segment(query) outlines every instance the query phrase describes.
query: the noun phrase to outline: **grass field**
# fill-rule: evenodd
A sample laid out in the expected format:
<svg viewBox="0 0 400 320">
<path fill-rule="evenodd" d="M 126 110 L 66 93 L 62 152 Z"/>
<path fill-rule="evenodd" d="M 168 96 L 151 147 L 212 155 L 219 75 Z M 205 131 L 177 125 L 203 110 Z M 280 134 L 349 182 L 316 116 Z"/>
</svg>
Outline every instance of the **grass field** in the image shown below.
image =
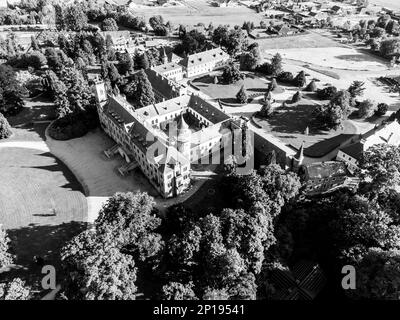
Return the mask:
<svg viewBox="0 0 400 320">
<path fill-rule="evenodd" d="M 222 8 L 220 7 L 214 7 L 209 3 L 212 1 L 200 0 L 185 0 L 181 1 L 176 1 L 183 5 L 171 6 L 154 6 L 154 7 L 131 4 L 130 9 L 136 14 L 144 17 L 147 21 L 151 16 L 158 15 L 162 15 L 165 21 L 170 21 L 175 24 L 182 24 L 193 25 L 201 22 L 207 25 L 212 22 L 216 27 L 220 24 L 228 24 L 232 26 L 237 25 L 242 25 L 244 21 L 251 21 L 257 24 L 263 19 L 263 15 L 255 13 L 255 10 L 242 6 Z"/>
<path fill-rule="evenodd" d="M 268 39 L 264 39 L 256 40 L 257 43 L 259 43 L 260 48 L 262 51 L 269 50 L 283 49 L 304 48 L 324 48 L 336 46 L 341 46 L 333 40 L 314 32 L 309 33 L 304 35 L 300 35 L 284 37 L 280 37 Z"/>
<path fill-rule="evenodd" d="M 38 150 L 15 148 L 0 148 L 0 180 L 7 183 L 0 183 L 0 222 L 9 233 L 12 251 L 16 256 L 16 264 L 22 268 L 2 276 L 19 276 L 27 280 L 30 285 L 37 286 L 42 276 L 33 260 L 34 255 L 42 256 L 48 264 L 55 265 L 57 272 L 57 279 L 61 281 L 61 271 L 59 253 L 60 248 L 70 239 L 85 227 L 87 208 L 87 202 L 80 185 L 66 166 L 49 153 Z"/>
<path fill-rule="evenodd" d="M 221 83 L 213 84 L 214 76 L 221 76 L 222 72 L 216 72 L 209 75 L 203 76 L 199 78 L 193 79 L 193 84 L 197 87 L 204 93 L 214 99 L 220 99 L 225 102 L 230 103 L 237 103 L 236 95 L 244 83 L 248 95 L 259 93 L 260 95 L 264 94 L 268 87 L 268 82 L 258 77 L 248 74 L 245 79 L 233 84 L 224 84 L 220 78 Z"/>
<path fill-rule="evenodd" d="M 357 128 L 350 119 L 345 121 L 342 129 L 326 131 L 320 129 L 315 125 L 313 113 L 317 105 L 308 99 L 304 99 L 297 104 L 289 104 L 285 107 L 280 107 L 275 109 L 275 113 L 268 119 L 256 119 L 257 123 L 262 126 L 265 131 L 271 133 L 286 144 L 299 148 L 303 141 L 305 145 L 305 155 L 312 157 L 322 157 L 352 135 L 357 133 Z M 307 126 L 309 129 L 309 133 L 307 136 L 305 133 Z"/>
</svg>

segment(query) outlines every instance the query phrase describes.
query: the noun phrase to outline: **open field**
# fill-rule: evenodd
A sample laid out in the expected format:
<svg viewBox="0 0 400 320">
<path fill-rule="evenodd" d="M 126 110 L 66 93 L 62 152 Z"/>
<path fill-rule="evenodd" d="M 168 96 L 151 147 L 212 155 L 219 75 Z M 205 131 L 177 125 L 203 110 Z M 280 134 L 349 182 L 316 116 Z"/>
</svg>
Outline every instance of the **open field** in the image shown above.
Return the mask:
<svg viewBox="0 0 400 320">
<path fill-rule="evenodd" d="M 380 7 L 384 7 L 397 10 L 400 10 L 400 2 L 396 0 L 371 0 L 369 1 L 370 5 L 375 5 Z"/>
<path fill-rule="evenodd" d="M 281 50 L 277 49 L 269 50 L 265 50 L 265 54 L 272 55 L 279 52 L 284 59 L 299 61 L 312 64 L 315 66 L 320 66 L 325 68 L 349 70 L 368 71 L 381 71 L 387 69 L 387 61 L 378 57 L 367 54 L 363 51 L 352 48 L 339 47 L 335 46 L 336 47 L 318 48 L 289 48 Z"/>
<path fill-rule="evenodd" d="M 157 6 L 151 7 L 132 4 L 130 6 L 131 11 L 138 15 L 143 16 L 147 21 L 151 16 L 158 15 L 162 15 L 165 21 L 171 20 L 170 21 L 175 24 L 182 24 L 193 25 L 201 22 L 207 25 L 211 22 L 216 26 L 220 24 L 229 24 L 233 27 L 235 25 L 242 25 L 244 21 L 251 21 L 258 25 L 263 18 L 263 14 L 258 14 L 253 10 L 243 6 L 231 7 L 224 8 L 218 7 L 214 7 L 209 3 L 212 1 L 200 0 L 186 0 L 184 1 L 177 1 L 183 3 L 183 5 L 171 6 Z"/>
<path fill-rule="evenodd" d="M 281 49 L 304 48 L 324 48 L 336 46 L 340 46 L 337 42 L 333 40 L 314 32 L 310 32 L 310 33 L 303 35 L 290 36 L 286 37 L 281 37 L 266 39 L 255 40 L 259 45 L 262 51 L 273 49 Z"/>
</svg>

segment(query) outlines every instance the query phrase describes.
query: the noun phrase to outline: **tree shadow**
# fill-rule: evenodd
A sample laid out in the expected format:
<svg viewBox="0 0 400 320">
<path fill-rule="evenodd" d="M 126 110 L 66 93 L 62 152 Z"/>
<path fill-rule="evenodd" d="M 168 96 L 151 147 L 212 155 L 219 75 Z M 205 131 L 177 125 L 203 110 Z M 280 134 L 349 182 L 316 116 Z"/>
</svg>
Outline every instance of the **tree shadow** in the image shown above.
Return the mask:
<svg viewBox="0 0 400 320">
<path fill-rule="evenodd" d="M 61 283 L 64 278 L 64 273 L 61 266 L 61 261 L 60 252 L 62 248 L 67 242 L 87 228 L 89 224 L 82 222 L 72 221 L 67 223 L 63 223 L 58 225 L 38 225 L 32 224 L 26 227 L 6 230 L 11 240 L 11 253 L 15 255 L 15 263 L 19 268 L 11 268 L 9 272 L 0 273 L 0 281 L 9 281 L 14 278 L 19 277 L 25 281 L 36 290 L 42 291 L 40 286 L 41 280 L 44 276 L 41 272 L 43 265 L 51 265 L 55 267 L 57 284 Z M 34 259 L 35 255 L 43 259 L 43 264 L 36 263 Z"/>
<path fill-rule="evenodd" d="M 292 104 L 285 107 L 280 107 L 279 110 L 283 111 L 268 119 L 268 123 L 270 124 L 272 131 L 283 133 L 287 133 L 291 134 L 298 133 L 303 133 L 306 128 L 309 127 L 313 133 L 322 133 L 315 124 L 314 120 L 313 112 L 316 107 L 315 105 L 303 104 Z"/>
</svg>

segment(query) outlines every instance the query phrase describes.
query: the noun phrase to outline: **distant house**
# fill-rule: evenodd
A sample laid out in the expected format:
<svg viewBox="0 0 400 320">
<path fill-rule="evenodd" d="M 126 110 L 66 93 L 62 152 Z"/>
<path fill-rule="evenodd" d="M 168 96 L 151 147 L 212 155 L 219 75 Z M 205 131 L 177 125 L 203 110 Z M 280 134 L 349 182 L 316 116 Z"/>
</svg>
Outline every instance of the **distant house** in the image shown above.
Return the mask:
<svg viewBox="0 0 400 320">
<path fill-rule="evenodd" d="M 333 6 L 330 10 L 332 14 L 338 15 L 343 14 L 343 10 L 340 6 L 334 5 L 336 6 Z"/>
<path fill-rule="evenodd" d="M 328 18 L 328 14 L 325 12 L 312 12 L 311 11 L 310 16 L 313 18 L 318 21 L 322 21 L 327 19 Z"/>
<path fill-rule="evenodd" d="M 216 0 L 211 3 L 211 4 L 216 7 L 228 7 L 230 2 L 230 0 Z"/>
<path fill-rule="evenodd" d="M 386 143 L 387 144 L 399 146 L 400 144 L 400 125 L 396 119 L 395 121 L 377 126 L 364 134 L 354 137 L 349 141 L 350 143 L 339 150 L 337 155 L 336 160 L 344 162 L 346 164 L 349 171 L 352 172 L 356 171 L 358 168 L 364 152 L 373 145 Z"/>
<path fill-rule="evenodd" d="M 285 24 L 284 24 L 274 27 L 276 33 L 281 36 L 285 36 L 293 34 L 293 32 L 289 26 Z"/>
</svg>

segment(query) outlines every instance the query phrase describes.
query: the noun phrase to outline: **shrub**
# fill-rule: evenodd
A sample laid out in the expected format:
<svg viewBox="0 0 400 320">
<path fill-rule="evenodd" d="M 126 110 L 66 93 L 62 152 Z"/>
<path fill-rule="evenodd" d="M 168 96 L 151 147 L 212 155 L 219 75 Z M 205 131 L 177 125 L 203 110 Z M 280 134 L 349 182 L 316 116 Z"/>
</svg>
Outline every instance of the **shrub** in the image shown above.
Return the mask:
<svg viewBox="0 0 400 320">
<path fill-rule="evenodd" d="M 293 103 L 297 103 L 298 102 L 302 99 L 302 95 L 300 91 L 297 91 L 292 98 L 291 102 Z"/>
<path fill-rule="evenodd" d="M 317 90 L 318 97 L 322 100 L 329 100 L 333 98 L 337 93 L 338 92 L 337 88 L 333 86 L 328 86 L 330 87 L 325 87 L 327 88 Z"/>
<path fill-rule="evenodd" d="M 243 104 L 247 102 L 248 98 L 246 91 L 246 88 L 245 90 L 244 85 L 242 85 L 241 89 L 239 91 L 236 96 L 236 97 L 238 101 L 238 102 Z"/>
<path fill-rule="evenodd" d="M 305 89 L 305 91 L 310 92 L 316 92 L 317 90 L 317 86 L 315 81 L 313 80 L 312 80 Z"/>
<path fill-rule="evenodd" d="M 290 72 L 282 72 L 277 76 L 277 80 L 280 82 L 285 83 L 292 83 L 294 79 L 294 75 Z"/>
<path fill-rule="evenodd" d="M 359 111 L 358 109 L 358 114 L 360 118 L 367 118 L 371 117 L 376 109 L 375 104 L 370 100 L 365 100 L 358 105 Z"/>
<path fill-rule="evenodd" d="M 5 139 L 11 136 L 12 132 L 11 130 L 11 126 L 9 124 L 7 120 L 1 112 L 0 114 L 0 139 Z"/>
<path fill-rule="evenodd" d="M 375 111 L 375 115 L 379 117 L 385 115 L 389 108 L 388 104 L 384 103 L 380 103 L 379 105 L 378 103 L 377 109 Z"/>
<path fill-rule="evenodd" d="M 76 114 L 69 114 L 63 117 L 58 119 L 53 122 L 49 129 L 49 134 L 53 139 L 60 140 L 67 140 L 82 137 L 91 130 L 95 129 L 98 125 L 99 122 L 97 113 L 94 109 L 89 111 Z"/>
<path fill-rule="evenodd" d="M 293 84 L 298 87 L 301 88 L 305 86 L 306 82 L 306 76 L 304 71 L 301 71 L 295 78 L 293 81 Z"/>
<path fill-rule="evenodd" d="M 105 18 L 101 24 L 101 27 L 102 31 L 116 31 L 118 30 L 118 26 L 116 22 L 113 18 Z"/>
</svg>

